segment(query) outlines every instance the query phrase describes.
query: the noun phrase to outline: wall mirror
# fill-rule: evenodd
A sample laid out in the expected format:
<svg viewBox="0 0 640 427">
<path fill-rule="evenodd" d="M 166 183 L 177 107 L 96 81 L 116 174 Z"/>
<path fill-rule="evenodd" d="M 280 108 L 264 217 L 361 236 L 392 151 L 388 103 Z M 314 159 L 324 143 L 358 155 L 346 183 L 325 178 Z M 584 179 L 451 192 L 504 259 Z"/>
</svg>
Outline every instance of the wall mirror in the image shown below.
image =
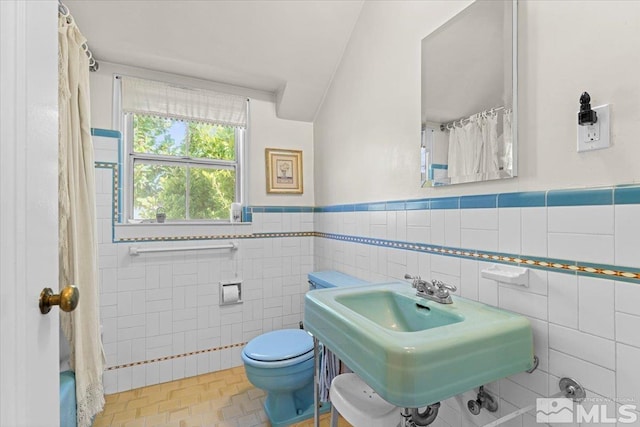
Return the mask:
<svg viewBox="0 0 640 427">
<path fill-rule="evenodd" d="M 509 178 L 517 176 L 517 1 L 477 0 L 421 41 L 422 105 L 421 172 L 423 186 L 435 186 Z"/>
</svg>

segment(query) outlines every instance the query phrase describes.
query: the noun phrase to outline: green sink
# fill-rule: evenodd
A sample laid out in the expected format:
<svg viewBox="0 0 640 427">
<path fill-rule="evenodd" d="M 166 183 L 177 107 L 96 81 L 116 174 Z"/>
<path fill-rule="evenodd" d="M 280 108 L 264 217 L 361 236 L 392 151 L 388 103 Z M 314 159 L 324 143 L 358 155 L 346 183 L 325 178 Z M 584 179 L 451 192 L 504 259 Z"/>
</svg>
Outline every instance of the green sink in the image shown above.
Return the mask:
<svg viewBox="0 0 640 427">
<path fill-rule="evenodd" d="M 305 294 L 304 327 L 330 349 L 384 399 L 398 406 L 412 408 L 425 406 L 510 375 L 530 369 L 533 364 L 533 341 L 530 323 L 525 317 L 474 301 L 454 296 L 452 304 L 442 304 L 416 296 L 409 283 L 403 282 L 356 287 L 315 290 Z"/>
<path fill-rule="evenodd" d="M 338 296 L 334 300 L 386 329 L 403 332 L 414 332 L 438 327 L 463 321 L 464 319 L 461 315 L 440 309 L 436 307 L 431 308 L 423 301 L 418 301 L 412 296 L 408 296 L 388 290 L 377 290 L 373 292 L 363 292 Z"/>
</svg>

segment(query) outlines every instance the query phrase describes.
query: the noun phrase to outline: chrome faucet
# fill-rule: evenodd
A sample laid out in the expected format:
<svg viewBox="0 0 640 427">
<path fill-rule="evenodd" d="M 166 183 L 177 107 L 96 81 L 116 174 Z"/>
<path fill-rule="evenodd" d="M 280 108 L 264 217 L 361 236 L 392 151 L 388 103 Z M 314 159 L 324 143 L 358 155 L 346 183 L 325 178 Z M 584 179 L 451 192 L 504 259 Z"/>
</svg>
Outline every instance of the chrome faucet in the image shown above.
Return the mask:
<svg viewBox="0 0 640 427">
<path fill-rule="evenodd" d="M 454 292 L 458 289 L 454 285 L 450 285 L 438 280 L 433 279 L 431 282 L 423 281 L 420 276 L 413 276 L 405 273 L 405 279 L 412 280 L 412 287 L 416 289 L 416 295 L 443 304 L 450 304 L 453 302 L 451 297 L 450 292 Z"/>
</svg>

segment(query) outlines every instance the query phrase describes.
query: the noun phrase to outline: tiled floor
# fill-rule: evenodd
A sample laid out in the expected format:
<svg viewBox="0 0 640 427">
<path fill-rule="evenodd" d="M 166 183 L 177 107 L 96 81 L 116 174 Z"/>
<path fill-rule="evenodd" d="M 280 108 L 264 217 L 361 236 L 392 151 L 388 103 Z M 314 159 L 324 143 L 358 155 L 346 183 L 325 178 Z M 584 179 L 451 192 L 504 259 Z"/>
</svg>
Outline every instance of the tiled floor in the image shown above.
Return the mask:
<svg viewBox="0 0 640 427">
<path fill-rule="evenodd" d="M 253 387 L 246 378 L 243 366 L 230 369 L 106 396 L 106 403 L 104 411 L 96 417 L 93 427 L 117 426 L 128 427 L 203 427 L 207 426 L 218 427 L 270 426 L 262 406 L 265 396 L 264 392 Z M 324 414 L 321 418 L 321 426 L 325 427 L 329 425 L 329 414 Z M 295 425 L 297 427 L 312 427 L 313 419 Z M 351 426 L 341 418 L 338 427 Z"/>
</svg>

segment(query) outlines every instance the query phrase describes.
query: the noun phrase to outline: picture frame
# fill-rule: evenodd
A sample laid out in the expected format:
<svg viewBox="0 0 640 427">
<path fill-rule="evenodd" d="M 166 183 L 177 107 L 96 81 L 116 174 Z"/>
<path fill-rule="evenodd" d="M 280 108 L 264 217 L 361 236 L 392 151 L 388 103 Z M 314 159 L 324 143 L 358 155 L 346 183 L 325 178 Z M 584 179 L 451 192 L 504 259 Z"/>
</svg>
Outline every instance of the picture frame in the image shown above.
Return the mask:
<svg viewBox="0 0 640 427">
<path fill-rule="evenodd" d="M 267 194 L 303 194 L 302 150 L 293 150 L 270 148 L 265 148 L 266 174 Z"/>
</svg>

